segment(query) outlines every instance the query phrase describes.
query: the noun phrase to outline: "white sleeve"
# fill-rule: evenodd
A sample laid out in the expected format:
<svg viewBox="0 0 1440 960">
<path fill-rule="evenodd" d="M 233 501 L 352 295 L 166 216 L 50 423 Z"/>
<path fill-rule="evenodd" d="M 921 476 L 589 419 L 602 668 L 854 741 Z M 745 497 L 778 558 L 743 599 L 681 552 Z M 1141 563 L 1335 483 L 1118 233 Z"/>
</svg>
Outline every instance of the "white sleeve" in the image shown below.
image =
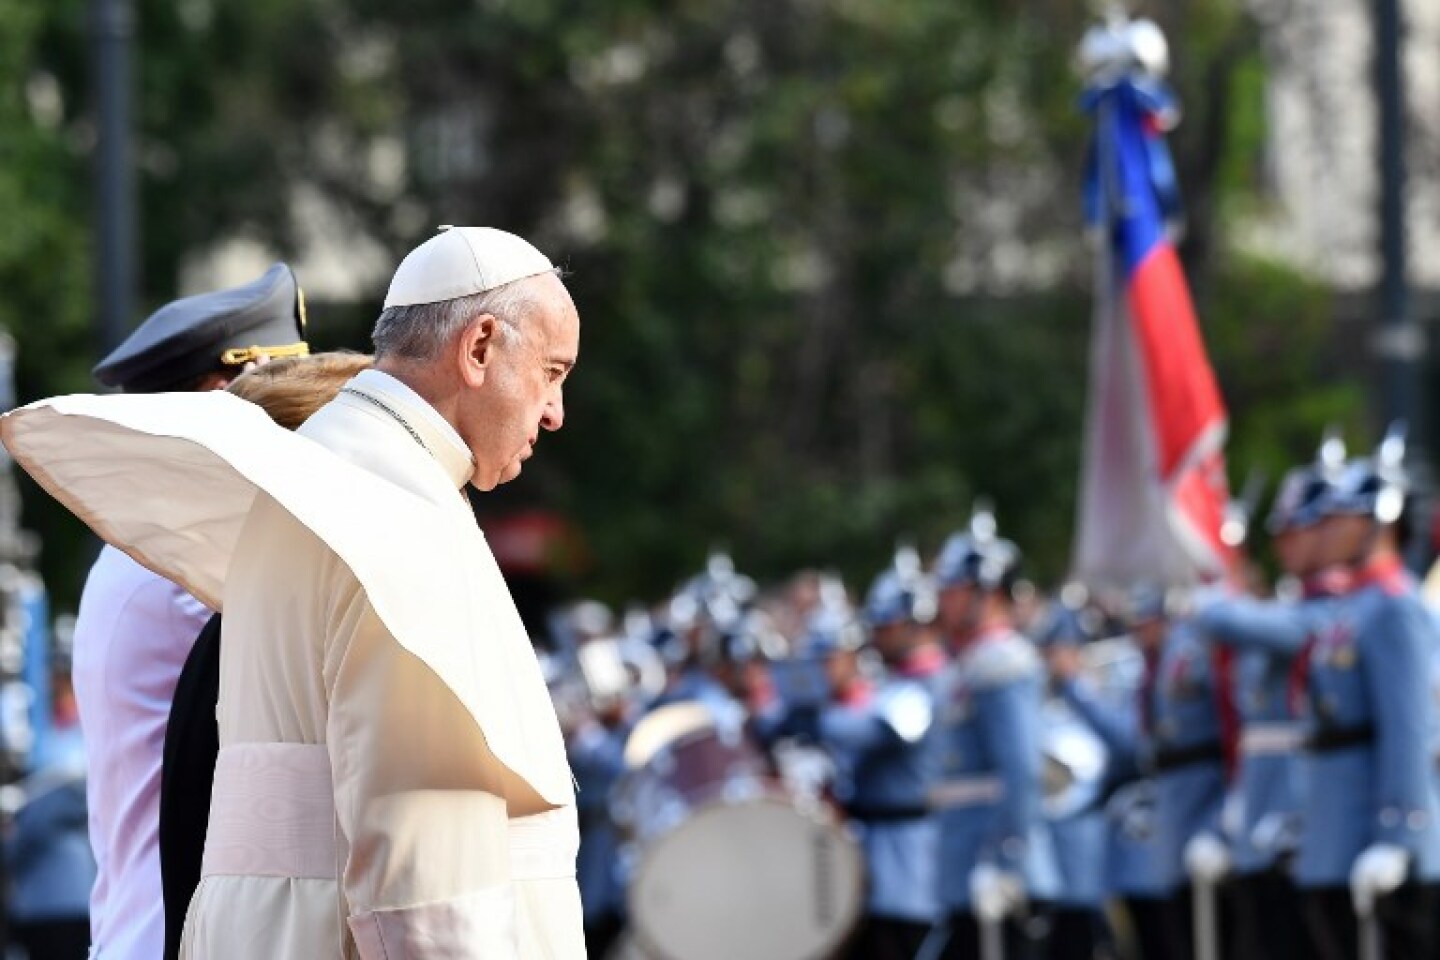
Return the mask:
<svg viewBox="0 0 1440 960">
<path fill-rule="evenodd" d="M 511 881 L 509 830 L 503 769 L 490 753 L 472 718 L 435 673 L 399 645 L 380 622 L 357 586 L 354 597 L 337 612 L 326 659 L 331 701 L 327 726 L 349 926 L 363 960 L 421 960 L 431 957 L 507 960 L 520 956 L 515 889 Z"/>
</svg>

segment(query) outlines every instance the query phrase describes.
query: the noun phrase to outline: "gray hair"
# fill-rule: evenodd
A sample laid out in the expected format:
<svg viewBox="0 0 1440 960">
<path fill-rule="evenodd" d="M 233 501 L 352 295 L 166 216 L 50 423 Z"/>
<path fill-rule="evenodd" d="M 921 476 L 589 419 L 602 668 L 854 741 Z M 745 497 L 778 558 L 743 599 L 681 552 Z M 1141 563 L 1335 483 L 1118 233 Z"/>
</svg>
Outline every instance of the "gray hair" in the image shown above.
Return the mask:
<svg viewBox="0 0 1440 960">
<path fill-rule="evenodd" d="M 421 362 L 436 359 L 462 328 L 477 316 L 489 314 L 499 320 L 505 339 L 514 340 L 522 336 L 518 322 L 530 310 L 534 301 L 527 277 L 488 291 L 445 301 L 392 307 L 384 310 L 377 320 L 372 335 L 376 359 L 392 356 Z"/>
</svg>

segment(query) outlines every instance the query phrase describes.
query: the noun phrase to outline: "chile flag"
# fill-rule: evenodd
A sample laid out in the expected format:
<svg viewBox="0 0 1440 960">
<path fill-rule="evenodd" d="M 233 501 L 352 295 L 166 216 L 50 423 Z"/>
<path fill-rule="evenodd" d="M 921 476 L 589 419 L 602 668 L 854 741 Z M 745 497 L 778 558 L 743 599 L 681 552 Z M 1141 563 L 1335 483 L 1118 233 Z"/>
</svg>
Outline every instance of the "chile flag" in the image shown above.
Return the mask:
<svg viewBox="0 0 1440 960">
<path fill-rule="evenodd" d="M 1178 208 L 1173 168 L 1161 133 L 1175 114 L 1174 100 L 1165 88 L 1150 78 L 1131 75 L 1089 89 L 1083 104 L 1096 121 L 1087 170 L 1086 207 L 1091 226 L 1099 237 L 1096 307 L 1075 561 L 1076 575 L 1091 584 L 1127 585 L 1139 581 L 1185 583 L 1222 576 L 1231 559 L 1220 535 L 1228 498 L 1223 455 L 1228 420 L 1198 327 L 1188 285 L 1166 226 Z"/>
</svg>

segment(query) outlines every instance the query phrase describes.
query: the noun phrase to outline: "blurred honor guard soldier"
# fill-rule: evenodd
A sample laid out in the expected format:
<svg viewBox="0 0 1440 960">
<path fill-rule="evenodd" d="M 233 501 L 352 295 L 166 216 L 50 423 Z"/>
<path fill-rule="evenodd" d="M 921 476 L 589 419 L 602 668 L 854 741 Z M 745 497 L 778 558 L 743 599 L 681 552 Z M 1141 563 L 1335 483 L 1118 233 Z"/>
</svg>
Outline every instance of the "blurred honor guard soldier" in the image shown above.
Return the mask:
<svg viewBox="0 0 1440 960">
<path fill-rule="evenodd" d="M 710 667 L 711 675 L 737 707 L 741 724 L 753 722 L 753 718 L 773 710 L 776 700 L 769 669 L 770 660 L 784 652 L 786 641 L 776 628 L 767 613 L 759 609 L 750 609 L 720 632 Z"/>
<path fill-rule="evenodd" d="M 862 612 L 872 645 L 885 663 L 886 672 L 871 698 L 861 704 L 835 704 L 822 711 L 819 720 L 819 741 L 841 756 L 850 776 L 848 796 L 841 796 L 846 813 L 859 832 L 870 873 L 865 919 L 851 954 L 858 960 L 907 960 L 914 957 L 939 916 L 935 872 L 938 862 L 938 825 L 926 802 L 938 778 L 940 742 L 936 725 L 937 680 L 946 661 L 942 650 L 925 628 L 934 615 L 934 597 L 920 573 L 918 559 L 882 573 L 870 589 Z"/>
<path fill-rule="evenodd" d="M 1321 535 L 1322 562 L 1341 562 L 1354 569 L 1353 579 L 1309 648 L 1305 661 L 1308 730 L 1303 811 L 1304 830 L 1295 874 L 1323 959 L 1361 956 L 1365 960 L 1432 957 L 1440 864 L 1440 835 L 1427 740 L 1436 709 L 1430 699 L 1429 666 L 1436 639 L 1433 625 L 1400 561 L 1397 525 L 1404 511 L 1406 488 L 1402 440 L 1392 434 L 1372 458 L 1351 463 L 1325 497 Z"/>
<path fill-rule="evenodd" d="M 494 229 L 448 228 L 411 252 L 397 269 L 374 331 L 375 362 L 292 434 L 257 407 L 225 392 L 154 397 L 66 397 L 34 404 L 0 418 L 0 436 L 19 464 L 96 529 L 224 610 L 218 717 L 220 743 L 201 880 L 188 914 L 180 956 L 208 960 L 313 960 L 317 957 L 578 960 L 585 955 L 575 864 L 579 840 L 573 783 L 557 718 L 528 634 L 462 489 L 467 483 L 487 491 L 518 476 L 543 431 L 562 427 L 564 384 L 578 357 L 579 317 L 550 260 L 522 239 Z M 96 480 L 96 457 L 115 467 Z M 98 454 L 77 439 L 104 440 Z"/>
<path fill-rule="evenodd" d="M 725 637 L 737 631 L 755 591 L 754 580 L 736 572 L 731 557 L 717 552 L 708 558 L 705 571 L 686 582 L 671 600 L 667 614 L 666 635 L 661 651 L 672 667 L 670 683 L 652 707 L 684 702 L 699 702 L 713 713 L 718 724 L 730 726 L 744 725 L 745 709 L 715 674 L 727 671 Z"/>
<path fill-rule="evenodd" d="M 188 652 L 211 612 L 181 588 L 146 569 L 121 551 L 106 545 L 90 572 L 81 599 L 74 637 L 74 682 L 89 760 L 88 803 L 91 840 L 99 869 L 91 900 L 91 933 L 94 952 L 108 960 L 155 960 L 164 946 L 164 917 L 157 834 L 163 740 L 175 686 Z M 158 310 L 93 371 L 98 381 L 128 393 L 220 390 L 257 359 L 305 354 L 303 296 L 288 265 L 275 264 L 262 277 L 243 286 L 178 300 Z"/>
<path fill-rule="evenodd" d="M 755 736 L 773 754 L 783 777 L 800 796 L 819 797 L 826 794 L 843 804 L 855 794 L 854 776 L 860 757 L 839 742 L 822 741 L 822 727 L 850 727 L 832 716 L 828 723 L 822 723 L 826 715 L 852 712 L 859 718 L 874 712 L 875 685 L 862 660 L 867 636 L 850 603 L 844 585 L 837 580 L 822 581 L 816 602 L 805 617 L 803 630 L 792 647 L 792 656 L 771 663 L 777 699 L 750 719 Z"/>
<path fill-rule="evenodd" d="M 616 784 L 625 770 L 623 750 L 630 723 L 611 709 L 587 719 L 568 739 L 568 755 L 578 784 L 577 803 L 580 820 L 581 838 L 577 866 L 577 875 L 582 901 L 586 943 L 589 955 L 602 959 L 623 929 L 625 893 L 620 870 L 620 837 L 609 811 L 609 802 Z"/>
<path fill-rule="evenodd" d="M 1215 955 L 1196 960 L 1217 960 L 1220 935 L 1215 887 L 1228 868 L 1228 855 L 1223 842 L 1221 818 L 1226 792 L 1226 768 L 1238 726 L 1231 694 L 1227 651 L 1211 651 L 1201 640 L 1192 621 L 1168 615 L 1166 590 L 1144 587 L 1135 605 L 1133 626 L 1143 651 L 1158 649 L 1158 657 L 1145 692 L 1141 710 L 1148 719 L 1150 758 L 1156 786 L 1157 848 L 1161 881 L 1171 892 L 1168 926 L 1172 957 L 1190 957 L 1195 944 L 1211 943 Z"/>
<path fill-rule="evenodd" d="M 982 510 L 972 519 L 970 531 L 950 537 L 934 564 L 940 623 L 954 649 L 955 661 L 944 677 L 942 780 L 932 792 L 932 802 L 941 812 L 940 906 L 950 915 L 950 939 L 944 956 L 949 960 L 1043 957 L 1043 908 L 1059 893 L 1059 878 L 1051 838 L 1041 816 L 1042 784 L 1041 706 L 1045 681 L 1043 664 L 1033 646 L 1013 626 L 1011 603 L 1020 554 L 1013 543 L 996 536 L 994 518 Z"/>
<path fill-rule="evenodd" d="M 1315 955 L 1289 870 L 1299 840 L 1301 795 L 1299 756 L 1303 735 L 1291 701 L 1296 658 L 1321 626 L 1332 582 L 1317 565 L 1318 506 L 1327 487 L 1323 448 L 1321 462 L 1292 470 L 1283 480 L 1267 523 L 1281 567 L 1299 585 L 1303 595 L 1295 601 L 1263 601 L 1236 596 L 1219 600 L 1198 611 L 1195 624 L 1202 638 L 1237 650 L 1236 699 L 1241 715 L 1240 757 L 1237 783 L 1238 823 L 1229 835 L 1235 927 L 1231 954 L 1238 960 L 1307 960 Z"/>
<path fill-rule="evenodd" d="M 1110 772 L 1104 740 L 1062 696 L 1051 696 L 1045 704 L 1046 735 L 1052 755 L 1046 758 L 1063 767 L 1066 784 L 1060 796 L 1046 798 L 1046 817 L 1053 839 L 1062 884 L 1055 901 L 1048 957 L 1052 960 L 1094 960 L 1099 945 L 1109 939 L 1105 920 L 1107 821 L 1102 802 L 1104 781 Z M 1057 600 L 1052 606 L 1037 639 L 1050 664 L 1063 660 L 1073 661 L 1053 672 L 1074 677 L 1080 671 L 1081 646 L 1090 639 L 1080 612 Z"/>
<path fill-rule="evenodd" d="M 95 863 L 88 838 L 85 793 L 85 752 L 75 708 L 68 662 L 54 665 L 54 719 L 35 746 L 30 775 L 16 786 L 24 795 L 24 804 L 16 811 L 4 845 L 8 872 L 8 916 L 13 936 L 32 960 L 84 960 L 89 954 L 89 896 L 95 877 Z"/>
<path fill-rule="evenodd" d="M 632 701 L 626 665 L 619 654 L 623 641 L 611 634 L 612 617 L 609 610 L 591 600 L 574 605 L 566 619 L 564 632 L 571 640 L 583 694 L 573 706 L 574 719 L 565 724 L 568 755 L 576 781 L 580 836 L 577 876 L 582 902 L 587 954 L 603 959 L 624 928 L 625 893 L 621 872 L 621 836 L 610 814 L 610 799 L 625 769 L 624 746 L 641 708 Z"/>
<path fill-rule="evenodd" d="M 1084 673 L 1078 653 L 1062 645 L 1051 645 L 1046 654 L 1063 699 L 1101 739 L 1107 750 L 1107 781 L 1116 788 L 1105 806 L 1106 842 L 1104 861 L 1106 893 L 1120 902 L 1133 949 L 1141 960 L 1171 960 L 1173 938 L 1169 933 L 1169 903 L 1174 873 L 1161 871 L 1154 779 L 1148 763 L 1143 716 L 1164 633 L 1164 591 L 1146 590 L 1139 593 L 1140 604 L 1153 608 L 1154 616 L 1140 621 L 1148 625 L 1133 638 L 1123 637 L 1104 641 L 1110 648 L 1109 681 L 1103 685 Z"/>
</svg>

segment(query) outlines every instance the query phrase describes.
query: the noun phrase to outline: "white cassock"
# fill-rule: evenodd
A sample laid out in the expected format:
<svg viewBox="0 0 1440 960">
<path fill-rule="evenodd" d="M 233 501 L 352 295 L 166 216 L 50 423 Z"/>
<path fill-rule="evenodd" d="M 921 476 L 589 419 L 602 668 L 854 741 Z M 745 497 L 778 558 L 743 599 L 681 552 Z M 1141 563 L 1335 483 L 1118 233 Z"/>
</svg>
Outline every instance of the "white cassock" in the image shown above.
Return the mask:
<svg viewBox="0 0 1440 960">
<path fill-rule="evenodd" d="M 425 402 L 391 377 L 367 370 L 338 397 L 294 435 L 272 424 L 259 409 L 226 393 L 60 398 L 21 409 L 0 420 L 0 436 L 22 466 L 101 535 L 224 612 L 219 713 L 220 747 L 201 885 L 190 907 L 181 956 L 205 960 L 240 958 L 582 958 L 584 949 L 574 863 L 578 842 L 572 782 L 553 708 L 518 613 L 460 489 L 471 471 L 465 445 Z"/>
<path fill-rule="evenodd" d="M 174 692 L 183 664 L 211 611 L 180 587 L 145 568 L 107 544 L 87 576 L 75 627 L 72 671 L 87 760 L 87 803 L 90 838 L 98 873 L 89 899 L 92 951 L 108 960 L 153 960 L 163 954 L 165 931 L 158 839 L 160 783 L 164 737 Z"/>
</svg>

